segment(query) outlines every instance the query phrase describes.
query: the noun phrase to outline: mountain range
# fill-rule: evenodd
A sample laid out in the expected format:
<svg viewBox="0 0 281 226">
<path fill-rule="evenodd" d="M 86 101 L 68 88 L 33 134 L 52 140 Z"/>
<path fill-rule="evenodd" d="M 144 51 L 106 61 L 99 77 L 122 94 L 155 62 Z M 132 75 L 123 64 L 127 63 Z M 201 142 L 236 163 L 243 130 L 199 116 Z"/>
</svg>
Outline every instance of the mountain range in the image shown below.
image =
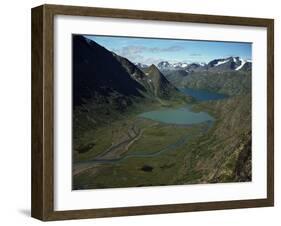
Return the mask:
<svg viewBox="0 0 281 226">
<path fill-rule="evenodd" d="M 198 62 L 190 63 L 181 62 L 175 63 L 170 63 L 167 61 L 162 61 L 157 64 L 157 67 L 170 83 L 177 87 L 185 87 L 199 89 L 203 89 L 217 92 L 229 95 L 237 95 L 249 93 L 251 89 L 251 80 L 252 62 L 249 60 L 245 60 L 240 57 L 228 57 L 226 58 L 216 59 L 212 60 L 208 63 L 196 63 Z M 136 65 L 143 71 L 147 70 L 148 65 L 140 64 Z"/>
<path fill-rule="evenodd" d="M 209 71 L 213 72 L 228 71 L 233 71 L 233 70 L 237 71 L 242 70 L 240 71 L 247 70 L 245 71 L 251 70 L 252 62 L 249 60 L 245 60 L 240 57 L 229 57 L 227 58 L 215 59 L 210 61 L 209 63 L 200 62 L 200 63 L 196 62 L 188 63 L 184 62 L 170 63 L 167 61 L 162 61 L 157 64 L 157 66 L 161 71 L 178 70 L 183 70 L 188 73 L 196 72 L 201 71 Z M 141 69 L 148 67 L 147 65 L 139 63 L 135 64 Z"/>
</svg>

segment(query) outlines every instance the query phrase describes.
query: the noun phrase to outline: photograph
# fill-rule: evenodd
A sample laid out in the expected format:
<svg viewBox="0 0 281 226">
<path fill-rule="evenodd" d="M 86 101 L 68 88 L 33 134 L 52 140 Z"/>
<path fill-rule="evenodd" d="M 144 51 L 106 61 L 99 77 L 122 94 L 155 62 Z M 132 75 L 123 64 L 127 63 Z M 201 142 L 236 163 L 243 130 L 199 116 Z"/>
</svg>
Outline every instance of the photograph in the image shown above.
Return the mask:
<svg viewBox="0 0 281 226">
<path fill-rule="evenodd" d="M 138 37 L 104 36 L 91 34 L 72 34 L 72 190 L 178 185 L 221 183 L 239 183 L 252 181 L 252 97 L 252 42 L 239 42 L 158 38 Z"/>
<path fill-rule="evenodd" d="M 31 185 L 31 216 L 42 221 L 49 221 L 191 212 L 218 210 L 270 207 L 275 206 L 274 173 L 275 164 L 274 157 L 274 19 L 250 14 L 244 6 L 235 13 L 210 14 L 206 11 L 198 12 L 160 10 L 107 7 L 43 4 L 31 9 Z"/>
</svg>

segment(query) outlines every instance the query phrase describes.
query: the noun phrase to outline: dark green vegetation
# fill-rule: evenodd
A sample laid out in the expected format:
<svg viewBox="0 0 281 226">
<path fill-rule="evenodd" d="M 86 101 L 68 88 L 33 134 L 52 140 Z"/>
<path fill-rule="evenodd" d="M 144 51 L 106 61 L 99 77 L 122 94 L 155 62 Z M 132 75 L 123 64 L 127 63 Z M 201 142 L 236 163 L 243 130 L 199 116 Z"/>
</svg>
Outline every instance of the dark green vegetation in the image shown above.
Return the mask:
<svg viewBox="0 0 281 226">
<path fill-rule="evenodd" d="M 178 70 L 170 71 L 170 76 L 164 73 L 168 71 L 161 71 L 154 65 L 141 70 L 128 60 L 109 51 L 95 43 L 81 36 L 73 36 L 73 189 L 109 188 L 205 183 L 251 181 L 251 72 L 247 70 L 239 71 L 200 71 L 197 67 L 193 66 L 196 71 L 186 74 Z M 215 119 L 214 123 L 204 122 L 192 125 L 180 125 L 161 123 L 137 116 L 144 112 L 174 107 L 179 107 L 192 104 L 192 111 L 202 111 L 207 112 Z M 182 94 L 177 87 L 184 87 L 199 88 L 227 94 L 229 98 L 212 101 L 196 102 L 192 97 Z"/>
<path fill-rule="evenodd" d="M 173 83 L 179 87 L 185 87 L 199 89 L 205 89 L 210 91 L 214 91 L 219 93 L 226 94 L 231 96 L 238 95 L 243 95 L 251 92 L 251 72 L 243 71 L 218 72 L 211 72 L 206 71 L 202 72 L 195 72 L 187 76 L 174 75 L 172 72 L 168 72 L 172 74 L 167 74 L 167 78 Z"/>
<path fill-rule="evenodd" d="M 167 78 L 171 83 L 178 87 L 185 87 L 199 89 L 203 89 L 233 96 L 236 95 L 244 95 L 251 92 L 251 70 L 252 64 L 250 61 L 246 61 L 238 57 L 230 57 L 225 59 L 219 59 L 213 60 L 207 64 L 202 64 L 204 65 L 194 63 L 176 70 L 175 71 L 175 67 L 167 66 L 162 69 L 162 72 Z"/>
<path fill-rule="evenodd" d="M 251 98 L 249 94 L 244 96 L 238 96 L 223 100 L 202 103 L 194 106 L 194 110 L 200 110 L 204 109 L 214 115 L 217 119 L 214 126 L 209 131 L 194 142 L 189 144 L 189 153 L 185 157 L 185 163 L 178 178 L 178 183 L 183 182 L 195 183 L 220 182 L 251 181 Z M 199 177 L 194 178 L 194 174 Z"/>
</svg>

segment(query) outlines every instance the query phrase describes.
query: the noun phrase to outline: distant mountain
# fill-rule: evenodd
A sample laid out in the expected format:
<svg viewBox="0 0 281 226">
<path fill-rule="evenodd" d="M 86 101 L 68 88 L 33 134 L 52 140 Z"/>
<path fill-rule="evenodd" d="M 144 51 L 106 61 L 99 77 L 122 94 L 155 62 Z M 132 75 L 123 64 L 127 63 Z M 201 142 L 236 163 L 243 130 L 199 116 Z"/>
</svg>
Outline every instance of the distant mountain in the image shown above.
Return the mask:
<svg viewBox="0 0 281 226">
<path fill-rule="evenodd" d="M 167 61 L 158 62 L 157 67 L 166 78 L 170 82 L 176 87 L 186 87 L 198 89 L 206 89 L 212 91 L 223 93 L 229 95 L 236 95 L 248 93 L 251 91 L 251 80 L 252 62 L 249 60 L 245 60 L 240 57 L 226 57 L 228 58 L 223 58 L 212 60 L 208 63 L 197 63 L 199 62 L 190 63 L 180 62 L 172 64 Z"/>
<path fill-rule="evenodd" d="M 145 69 L 149 67 L 147 64 L 137 63 L 134 64 L 140 69 Z"/>
<path fill-rule="evenodd" d="M 204 63 L 195 63 L 197 62 L 191 63 L 182 62 L 172 63 L 174 64 L 167 62 L 169 61 L 162 61 L 157 64 L 158 69 L 163 72 L 163 71 L 167 71 L 172 70 L 172 71 L 177 70 L 183 70 L 189 73 L 200 68 L 205 68 L 206 64 Z"/>
<path fill-rule="evenodd" d="M 170 74 L 168 71 L 182 70 L 187 72 L 189 74 L 196 72 L 201 72 L 205 71 L 216 72 L 236 71 L 240 70 L 243 71 L 247 71 L 251 70 L 252 63 L 248 60 L 243 60 L 242 58 L 238 57 L 229 57 L 227 58 L 215 59 L 211 61 L 208 63 L 197 63 L 199 62 L 188 63 L 184 62 L 170 63 L 167 61 L 162 61 L 157 64 L 158 69 L 163 73 L 166 74 Z"/>
<path fill-rule="evenodd" d="M 205 63 L 191 63 L 187 66 L 186 70 L 187 68 L 187 70 L 190 74 L 195 72 L 199 72 L 206 71 L 207 69 L 207 64 Z"/>
<path fill-rule="evenodd" d="M 175 63 L 171 66 L 175 69 L 186 69 L 188 65 L 187 63 L 183 62 L 178 62 L 176 63 Z"/>
<path fill-rule="evenodd" d="M 169 70 L 174 69 L 173 64 L 171 64 L 167 61 L 162 61 L 157 64 L 158 69 L 162 71 L 163 70 Z"/>
<path fill-rule="evenodd" d="M 216 59 L 209 62 L 207 66 L 208 71 L 223 71 L 223 72 L 227 71 L 231 71 L 236 70 L 234 71 L 245 70 L 250 70 L 252 65 L 251 61 L 248 61 L 243 59 L 239 57 L 230 57 L 228 58 Z"/>
<path fill-rule="evenodd" d="M 238 70 L 243 71 L 251 71 L 252 69 L 252 62 L 248 60 L 239 66 L 242 67 L 237 69 L 236 67 L 236 70 L 240 69 Z"/>
</svg>

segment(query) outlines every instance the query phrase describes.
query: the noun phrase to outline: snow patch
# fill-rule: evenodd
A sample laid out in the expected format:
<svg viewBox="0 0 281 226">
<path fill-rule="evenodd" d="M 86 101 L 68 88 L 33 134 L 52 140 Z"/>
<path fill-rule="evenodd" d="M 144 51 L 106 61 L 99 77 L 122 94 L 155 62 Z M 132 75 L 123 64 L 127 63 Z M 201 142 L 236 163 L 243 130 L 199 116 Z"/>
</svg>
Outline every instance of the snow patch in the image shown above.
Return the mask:
<svg viewBox="0 0 281 226">
<path fill-rule="evenodd" d="M 219 61 L 215 64 L 214 65 L 215 67 L 220 65 L 223 64 L 227 63 L 229 60 L 228 58 L 227 60 L 223 60 Z"/>
<path fill-rule="evenodd" d="M 175 63 L 171 66 L 175 68 L 179 67 L 183 68 L 188 66 L 188 64 L 187 63 L 177 62 L 179 63 Z"/>
<path fill-rule="evenodd" d="M 245 64 L 247 61 L 246 61 L 241 58 L 241 60 L 240 58 L 241 63 L 235 70 L 237 71 L 241 69 Z"/>
<path fill-rule="evenodd" d="M 235 57 L 233 57 L 234 64 L 235 63 L 237 62 L 237 58 Z"/>
</svg>

